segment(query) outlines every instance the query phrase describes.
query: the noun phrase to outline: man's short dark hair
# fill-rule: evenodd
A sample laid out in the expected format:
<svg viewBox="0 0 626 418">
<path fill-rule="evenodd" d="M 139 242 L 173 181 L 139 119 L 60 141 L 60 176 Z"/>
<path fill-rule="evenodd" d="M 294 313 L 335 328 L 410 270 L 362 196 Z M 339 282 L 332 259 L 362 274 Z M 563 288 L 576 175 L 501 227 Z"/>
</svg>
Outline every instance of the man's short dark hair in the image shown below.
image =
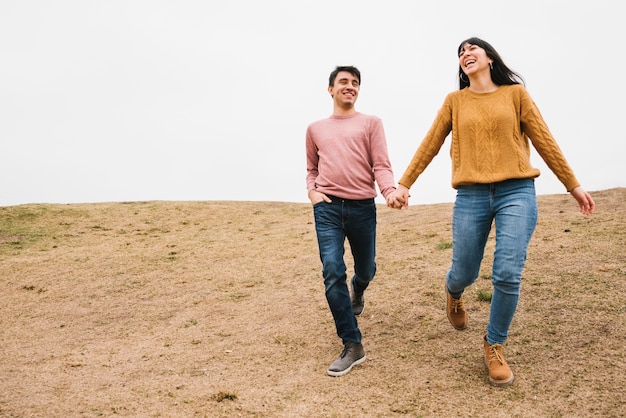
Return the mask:
<svg viewBox="0 0 626 418">
<path fill-rule="evenodd" d="M 351 66 L 337 66 L 331 73 L 329 79 L 329 86 L 334 86 L 334 84 L 336 77 L 338 73 L 343 71 L 348 72 L 357 78 L 359 85 L 361 84 L 361 74 L 357 67 Z"/>
</svg>

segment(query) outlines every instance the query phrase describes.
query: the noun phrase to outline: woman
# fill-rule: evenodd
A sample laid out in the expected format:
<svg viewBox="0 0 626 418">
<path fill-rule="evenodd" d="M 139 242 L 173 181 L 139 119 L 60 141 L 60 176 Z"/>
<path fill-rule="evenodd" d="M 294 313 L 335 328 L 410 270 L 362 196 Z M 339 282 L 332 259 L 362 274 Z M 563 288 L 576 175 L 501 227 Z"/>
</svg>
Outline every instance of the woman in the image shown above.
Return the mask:
<svg viewBox="0 0 626 418">
<path fill-rule="evenodd" d="M 578 203 L 583 214 L 591 214 L 596 206 L 590 195 L 582 189 L 536 106 L 524 87 L 522 78 L 506 66 L 498 53 L 489 43 L 477 38 L 471 38 L 462 42 L 458 48 L 460 90 L 448 94 L 433 123 L 399 182 L 399 187 L 388 200 L 392 207 L 408 207 L 409 189 L 439 151 L 447 136 L 451 133 L 452 185 L 457 191 L 452 220 L 453 246 L 452 264 L 446 276 L 447 316 L 454 328 L 461 330 L 467 328 L 468 320 L 462 297 L 464 290 L 477 279 L 485 246 L 493 221 L 495 221 L 496 243 L 492 274 L 493 291 L 490 316 L 483 342 L 490 383 L 502 386 L 512 384 L 514 377 L 503 355 L 502 349 L 519 300 L 522 274 L 529 243 L 537 222 L 537 204 L 534 180 L 541 172 L 531 166 L 529 139 L 542 158 Z"/>
</svg>

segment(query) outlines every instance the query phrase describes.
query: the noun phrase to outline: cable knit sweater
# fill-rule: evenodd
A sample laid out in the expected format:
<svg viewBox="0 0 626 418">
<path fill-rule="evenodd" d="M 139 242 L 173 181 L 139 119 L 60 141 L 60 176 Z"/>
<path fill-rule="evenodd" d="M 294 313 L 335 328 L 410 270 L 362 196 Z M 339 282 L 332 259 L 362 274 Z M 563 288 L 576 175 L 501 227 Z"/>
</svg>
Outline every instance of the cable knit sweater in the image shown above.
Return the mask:
<svg viewBox="0 0 626 418">
<path fill-rule="evenodd" d="M 395 189 L 394 177 L 389 157 L 382 121 L 379 117 L 358 113 L 347 116 L 334 116 L 314 122 L 308 126 L 306 133 L 306 149 L 307 171 L 306 182 L 308 191 L 314 190 L 346 199 L 360 200 L 377 197 L 376 182 L 384 198 Z"/>
<path fill-rule="evenodd" d="M 497 90 L 487 93 L 475 93 L 466 88 L 448 94 L 430 129 L 418 148 L 399 183 L 409 188 L 437 154 L 449 133 L 453 132 L 450 152 L 452 161 L 452 187 L 482 183 L 492 183 L 511 179 L 534 178 L 539 177 L 539 170 L 531 166 L 529 139 L 539 154 L 569 192 L 578 185 L 578 181 L 542 117 L 537 107 L 522 84 L 500 86 Z"/>
</svg>

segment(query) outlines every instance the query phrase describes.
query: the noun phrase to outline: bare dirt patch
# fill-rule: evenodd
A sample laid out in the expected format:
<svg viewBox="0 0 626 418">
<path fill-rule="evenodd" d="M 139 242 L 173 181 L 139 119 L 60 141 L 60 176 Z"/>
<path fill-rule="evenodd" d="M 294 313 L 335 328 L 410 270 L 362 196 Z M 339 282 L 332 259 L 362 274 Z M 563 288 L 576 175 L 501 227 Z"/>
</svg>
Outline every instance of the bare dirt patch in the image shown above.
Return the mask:
<svg viewBox="0 0 626 418">
<path fill-rule="evenodd" d="M 626 203 L 626 188 L 594 192 L 598 213 L 586 218 L 578 213 L 574 200 L 567 195 L 539 196 L 540 219 L 530 247 L 521 300 L 505 352 L 517 379 L 511 388 L 494 388 L 487 384 L 481 342 L 490 308 L 483 295 L 489 294 L 493 239 L 489 241 L 481 275 L 466 297 L 471 326 L 460 333 L 448 324 L 444 309 L 443 279 L 451 256 L 451 204 L 419 205 L 400 212 L 379 206 L 378 274 L 367 293 L 367 309 L 359 320 L 368 360 L 343 378 L 331 378 L 324 373 L 341 349 L 324 296 L 311 209 L 309 204 L 258 202 L 154 202 L 16 206 L 0 208 L 0 282 L 3 288 L 0 306 L 0 416 L 11 417 L 197 417 L 466 416 L 617 417 L 626 415 Z"/>
</svg>

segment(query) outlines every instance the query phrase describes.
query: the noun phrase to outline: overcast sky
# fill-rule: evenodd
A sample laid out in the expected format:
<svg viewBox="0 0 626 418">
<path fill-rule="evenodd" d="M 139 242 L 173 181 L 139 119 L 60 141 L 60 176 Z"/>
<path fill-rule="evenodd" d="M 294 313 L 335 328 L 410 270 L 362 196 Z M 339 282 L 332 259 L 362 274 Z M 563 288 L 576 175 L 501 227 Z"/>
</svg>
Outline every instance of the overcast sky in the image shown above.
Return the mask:
<svg viewBox="0 0 626 418">
<path fill-rule="evenodd" d="M 476 35 L 493 44 L 508 65 L 520 74 L 584 188 L 590 191 L 626 186 L 625 152 L 626 76 L 625 29 L 620 1 L 532 0 L 521 2 L 483 1 L 397 1 L 195 0 L 0 0 L 0 141 L 3 157 L 0 166 L 0 206 L 30 203 L 65 203 L 161 200 L 237 200 L 306 202 L 304 141 L 307 124 L 331 114 L 333 104 L 326 90 L 329 73 L 338 65 L 356 65 L 362 72 L 362 86 L 356 110 L 377 115 L 383 120 L 396 181 L 400 178 L 448 92 L 458 89 L 456 49 L 462 40 Z M 453 199 L 448 142 L 412 188 L 411 204 L 449 202 Z M 533 162 L 543 171 L 536 184 L 539 195 L 566 192 L 534 151 Z"/>
</svg>

